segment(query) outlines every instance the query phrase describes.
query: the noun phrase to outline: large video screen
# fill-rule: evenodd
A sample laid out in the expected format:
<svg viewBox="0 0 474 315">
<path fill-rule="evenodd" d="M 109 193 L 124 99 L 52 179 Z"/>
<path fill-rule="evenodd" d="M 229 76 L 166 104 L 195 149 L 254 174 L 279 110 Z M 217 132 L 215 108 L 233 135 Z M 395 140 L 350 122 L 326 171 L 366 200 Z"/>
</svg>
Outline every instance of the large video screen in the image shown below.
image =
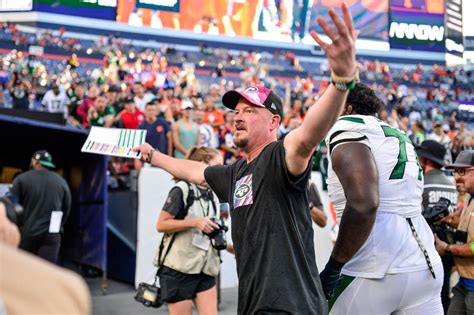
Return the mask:
<svg viewBox="0 0 474 315">
<path fill-rule="evenodd" d="M 137 26 L 149 26 L 153 28 L 166 28 L 218 35 L 251 37 L 251 38 L 290 42 L 302 40 L 309 35 L 309 30 L 314 28 L 321 31 L 315 22 L 317 16 L 328 17 L 328 11 L 330 7 L 340 7 L 342 0 L 205 0 L 197 0 L 161 1 L 165 3 L 179 3 L 179 12 L 171 12 L 171 10 L 153 10 L 153 5 L 143 5 L 143 0 L 118 0 L 117 7 L 117 21 Z M 356 25 L 361 31 L 360 37 L 373 38 L 388 40 L 388 0 L 349 0 L 350 9 L 353 14 Z M 147 0 L 147 2 L 161 3 L 159 0 Z"/>
<path fill-rule="evenodd" d="M 351 13 L 353 17 L 355 28 L 361 31 L 359 37 L 377 39 L 388 41 L 388 20 L 389 0 L 366 0 L 362 1 L 358 0 L 351 0 L 347 2 L 350 8 Z M 328 12 L 330 8 L 339 8 L 343 2 L 343 0 L 315 0 L 311 10 L 311 16 L 309 29 L 314 29 L 318 32 L 323 32 L 316 20 L 318 16 L 328 17 Z"/>
<path fill-rule="evenodd" d="M 390 20 L 389 35 L 391 48 L 443 52 L 445 48 L 444 8 L 445 5 L 444 0 L 391 0 L 390 7 Z"/>
<path fill-rule="evenodd" d="M 117 0 L 34 0 L 34 6 L 33 10 L 38 11 L 77 16 L 111 20 L 116 20 L 116 14 Z"/>
</svg>

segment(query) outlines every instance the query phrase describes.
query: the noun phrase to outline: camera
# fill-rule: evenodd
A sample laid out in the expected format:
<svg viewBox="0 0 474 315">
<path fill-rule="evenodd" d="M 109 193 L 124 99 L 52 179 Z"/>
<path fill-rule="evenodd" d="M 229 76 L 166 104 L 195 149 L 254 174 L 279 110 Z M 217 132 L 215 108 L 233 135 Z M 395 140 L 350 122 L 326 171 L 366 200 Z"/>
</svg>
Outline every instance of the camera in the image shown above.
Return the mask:
<svg viewBox="0 0 474 315">
<path fill-rule="evenodd" d="M 227 248 L 226 235 L 227 230 L 228 232 L 228 228 L 225 224 L 224 220 L 222 219 L 211 218 L 211 220 L 219 226 L 219 228 L 209 233 L 203 233 L 206 235 L 211 239 L 211 243 L 214 248 L 218 250 L 223 250 Z"/>
<path fill-rule="evenodd" d="M 461 244 L 465 244 L 466 243 L 468 238 L 468 234 L 467 231 L 456 230 L 453 235 L 453 243 Z"/>
<path fill-rule="evenodd" d="M 427 207 L 422 213 L 423 216 L 432 229 L 433 229 L 434 223 L 449 215 L 450 213 L 449 208 L 451 204 L 451 200 L 444 198 L 440 198 L 437 203 L 433 206 L 431 207 Z"/>
<path fill-rule="evenodd" d="M 21 215 L 23 211 L 23 206 L 18 203 L 18 199 L 17 198 L 13 193 L 9 192 L 7 192 L 4 196 L 0 197 L 0 203 L 3 203 L 6 209 L 6 213 L 9 220 L 13 223 L 17 225 L 21 224 L 20 223 Z"/>
<path fill-rule="evenodd" d="M 444 198 L 440 198 L 436 204 L 432 207 L 428 207 L 423 211 L 423 215 L 433 232 L 437 234 L 440 239 L 450 244 L 463 244 L 467 242 L 468 235 L 466 231 L 455 230 L 448 226 L 444 224 L 435 225 L 434 223 L 449 215 L 449 207 L 451 204 L 450 200 Z"/>
<path fill-rule="evenodd" d="M 161 299 L 161 289 L 154 284 L 153 285 L 143 282 L 139 284 L 135 297 L 134 297 L 136 301 L 143 304 L 144 306 L 149 307 L 157 308 L 162 307 L 163 303 Z"/>
</svg>

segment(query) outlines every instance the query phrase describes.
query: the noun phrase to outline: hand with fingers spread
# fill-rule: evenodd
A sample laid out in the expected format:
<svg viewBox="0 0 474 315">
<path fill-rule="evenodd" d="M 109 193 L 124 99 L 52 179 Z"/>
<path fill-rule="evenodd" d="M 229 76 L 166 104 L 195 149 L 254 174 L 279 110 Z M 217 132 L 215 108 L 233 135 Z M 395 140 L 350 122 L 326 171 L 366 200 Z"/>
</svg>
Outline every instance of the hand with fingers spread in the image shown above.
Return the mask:
<svg viewBox="0 0 474 315">
<path fill-rule="evenodd" d="M 355 30 L 351 15 L 347 3 L 344 3 L 341 8 L 343 14 L 342 18 L 332 9 L 329 10 L 330 17 L 337 29 L 335 29 L 328 24 L 329 23 L 320 17 L 318 17 L 317 21 L 328 37 L 332 40 L 331 44 L 325 43 L 315 31 L 311 31 L 311 35 L 324 52 L 326 53 L 330 67 L 334 75 L 341 77 L 353 77 L 356 73 L 355 44 L 359 31 Z"/>
<path fill-rule="evenodd" d="M 208 234 L 215 230 L 219 228 L 219 226 L 215 223 L 212 221 L 210 217 L 202 217 L 194 219 L 194 221 L 195 227 L 199 229 L 206 234 Z"/>
</svg>

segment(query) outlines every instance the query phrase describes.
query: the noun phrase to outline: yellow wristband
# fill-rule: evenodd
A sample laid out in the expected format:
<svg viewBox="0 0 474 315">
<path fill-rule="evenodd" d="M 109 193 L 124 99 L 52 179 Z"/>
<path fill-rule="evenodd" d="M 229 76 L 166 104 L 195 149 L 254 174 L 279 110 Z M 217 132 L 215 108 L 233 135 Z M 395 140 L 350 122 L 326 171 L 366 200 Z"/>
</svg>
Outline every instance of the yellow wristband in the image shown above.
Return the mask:
<svg viewBox="0 0 474 315">
<path fill-rule="evenodd" d="M 348 77 L 344 77 L 338 76 L 332 72 L 331 75 L 331 81 L 335 83 L 344 84 L 350 83 L 354 81 L 359 82 L 360 80 L 359 76 L 359 72 L 357 69 L 356 71 L 352 76 Z"/>
</svg>

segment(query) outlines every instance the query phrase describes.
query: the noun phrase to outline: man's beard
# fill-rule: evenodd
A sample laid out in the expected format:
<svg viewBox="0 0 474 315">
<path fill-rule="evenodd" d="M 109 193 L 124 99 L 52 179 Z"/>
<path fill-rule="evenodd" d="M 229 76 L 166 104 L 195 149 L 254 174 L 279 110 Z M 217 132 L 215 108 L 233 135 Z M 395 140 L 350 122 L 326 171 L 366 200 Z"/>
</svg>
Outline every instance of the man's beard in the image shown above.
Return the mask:
<svg viewBox="0 0 474 315">
<path fill-rule="evenodd" d="M 247 139 L 243 139 L 237 140 L 234 139 L 235 145 L 239 148 L 243 148 L 247 146 L 248 145 L 248 141 Z"/>
</svg>

